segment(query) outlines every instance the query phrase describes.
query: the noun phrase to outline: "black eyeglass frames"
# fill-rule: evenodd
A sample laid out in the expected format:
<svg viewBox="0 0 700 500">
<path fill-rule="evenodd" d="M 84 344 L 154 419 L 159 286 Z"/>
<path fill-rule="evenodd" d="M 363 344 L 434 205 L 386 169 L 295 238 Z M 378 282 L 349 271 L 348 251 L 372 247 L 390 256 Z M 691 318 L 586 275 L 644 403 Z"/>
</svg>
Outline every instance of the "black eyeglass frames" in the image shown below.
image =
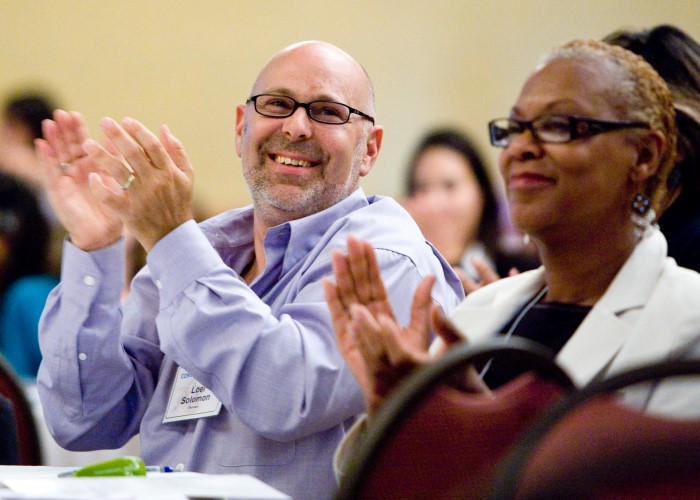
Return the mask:
<svg viewBox="0 0 700 500">
<path fill-rule="evenodd" d="M 285 118 L 290 116 L 300 107 L 305 109 L 309 118 L 320 123 L 338 125 L 346 123 L 349 121 L 351 114 L 356 114 L 368 120 L 374 125 L 375 121 L 373 117 L 359 110 L 342 103 L 331 101 L 314 101 L 305 103 L 299 102 L 288 96 L 269 94 L 258 94 L 248 98 L 246 103 L 252 102 L 257 113 L 264 116 L 274 118 Z"/>
<path fill-rule="evenodd" d="M 491 145 L 498 147 L 506 147 L 514 136 L 522 133 L 526 130 L 530 131 L 536 140 L 542 143 L 566 143 L 579 138 L 590 137 L 598 134 L 616 130 L 632 128 L 650 128 L 649 123 L 634 121 L 609 121 L 565 115 L 544 115 L 529 121 L 510 118 L 502 118 L 491 120 L 488 125 Z"/>
</svg>

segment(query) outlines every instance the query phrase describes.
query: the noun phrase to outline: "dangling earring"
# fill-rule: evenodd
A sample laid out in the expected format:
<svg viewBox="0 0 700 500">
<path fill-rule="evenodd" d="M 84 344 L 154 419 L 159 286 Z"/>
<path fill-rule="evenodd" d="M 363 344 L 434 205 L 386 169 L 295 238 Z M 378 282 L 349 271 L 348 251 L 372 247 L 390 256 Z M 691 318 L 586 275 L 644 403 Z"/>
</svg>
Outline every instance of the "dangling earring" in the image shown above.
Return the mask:
<svg viewBox="0 0 700 500">
<path fill-rule="evenodd" d="M 525 233 L 524 232 L 522 240 L 523 244 L 523 245 L 527 246 L 530 242 L 530 238 L 529 234 Z"/>
<path fill-rule="evenodd" d="M 656 217 L 655 211 L 651 206 L 649 198 L 642 194 L 637 194 L 632 203 L 632 213 L 631 218 L 634 225 L 634 233 L 637 239 L 641 239 L 646 233 L 652 225 Z"/>
</svg>

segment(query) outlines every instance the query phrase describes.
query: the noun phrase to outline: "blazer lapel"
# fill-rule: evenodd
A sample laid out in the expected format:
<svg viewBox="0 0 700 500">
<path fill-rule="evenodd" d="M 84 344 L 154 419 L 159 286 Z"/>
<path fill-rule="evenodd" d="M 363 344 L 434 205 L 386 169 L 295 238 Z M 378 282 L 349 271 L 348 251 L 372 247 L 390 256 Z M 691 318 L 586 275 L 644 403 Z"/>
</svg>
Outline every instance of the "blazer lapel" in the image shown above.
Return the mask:
<svg viewBox="0 0 700 500">
<path fill-rule="evenodd" d="M 640 242 L 616 276 L 604 294 L 569 341 L 560 352 L 557 358 L 558 363 L 567 371 L 577 385 L 584 385 L 610 366 L 617 355 L 638 327 L 635 323 L 625 317 L 626 312 L 643 309 L 649 300 L 666 256 L 666 242 L 658 231 L 655 231 Z"/>
<path fill-rule="evenodd" d="M 500 280 L 479 291 L 474 296 L 475 301 L 469 298 L 453 311 L 451 318 L 454 323 L 462 332 L 469 342 L 478 342 L 493 338 L 527 301 L 534 297 L 544 285 L 543 276 L 543 269 L 541 268 Z"/>
<path fill-rule="evenodd" d="M 570 376 L 576 385 L 580 386 L 584 385 L 605 369 L 627 340 L 631 329 L 612 311 L 595 306 L 589 313 L 579 328 L 559 353 L 557 357 L 557 362 Z"/>
<path fill-rule="evenodd" d="M 621 361 L 617 355 L 625 346 L 625 352 L 631 348 L 628 341 L 642 325 L 635 324 L 644 315 L 625 313 L 643 310 L 651 296 L 666 257 L 666 243 L 662 235 L 656 229 L 639 243 L 606 291 L 558 355 L 556 360 L 567 372 L 577 385 L 583 385 L 602 373 L 607 373 L 609 366 L 615 368 Z M 500 280 L 469 296 L 464 302 L 453 311 L 451 318 L 468 340 L 476 343 L 493 337 L 501 332 L 502 328 L 544 285 L 544 271 L 540 268 L 513 277 Z"/>
</svg>

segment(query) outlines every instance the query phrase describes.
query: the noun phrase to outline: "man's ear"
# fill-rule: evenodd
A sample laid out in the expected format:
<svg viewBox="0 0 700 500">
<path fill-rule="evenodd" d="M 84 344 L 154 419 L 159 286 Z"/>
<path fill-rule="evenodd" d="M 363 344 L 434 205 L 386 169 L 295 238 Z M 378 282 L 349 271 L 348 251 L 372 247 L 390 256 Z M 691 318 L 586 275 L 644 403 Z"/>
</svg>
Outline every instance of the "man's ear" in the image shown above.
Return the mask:
<svg viewBox="0 0 700 500">
<path fill-rule="evenodd" d="M 366 145 L 366 151 L 360 171 L 360 176 L 364 176 L 369 173 L 377 159 L 382 144 L 383 136 L 383 128 L 380 126 L 375 126 L 368 135 Z"/>
<path fill-rule="evenodd" d="M 244 119 L 246 106 L 242 104 L 238 104 L 236 108 L 235 141 L 236 152 L 239 157 L 241 156 L 242 146 L 242 137 L 244 125 Z"/>
<path fill-rule="evenodd" d="M 637 161 L 632 173 L 633 179 L 638 182 L 644 182 L 656 174 L 660 166 L 660 163 L 666 142 L 665 136 L 661 132 L 656 131 L 643 135 L 638 144 L 638 150 Z"/>
</svg>

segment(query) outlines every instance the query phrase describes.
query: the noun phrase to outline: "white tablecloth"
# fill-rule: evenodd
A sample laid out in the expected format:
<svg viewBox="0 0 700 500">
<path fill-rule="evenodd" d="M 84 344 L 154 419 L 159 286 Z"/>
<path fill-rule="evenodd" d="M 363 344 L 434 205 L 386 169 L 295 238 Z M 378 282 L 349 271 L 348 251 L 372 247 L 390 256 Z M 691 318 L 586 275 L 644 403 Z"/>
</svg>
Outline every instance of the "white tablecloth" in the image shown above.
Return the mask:
<svg viewBox="0 0 700 500">
<path fill-rule="evenodd" d="M 229 500 L 292 500 L 288 496 L 257 479 L 248 475 L 216 475 L 187 472 L 165 473 L 149 473 L 144 477 L 106 477 L 60 478 L 56 475 L 69 469 L 59 467 L 7 466 L 0 466 L 0 498 L 18 500 L 184 500 L 225 498 Z"/>
</svg>

